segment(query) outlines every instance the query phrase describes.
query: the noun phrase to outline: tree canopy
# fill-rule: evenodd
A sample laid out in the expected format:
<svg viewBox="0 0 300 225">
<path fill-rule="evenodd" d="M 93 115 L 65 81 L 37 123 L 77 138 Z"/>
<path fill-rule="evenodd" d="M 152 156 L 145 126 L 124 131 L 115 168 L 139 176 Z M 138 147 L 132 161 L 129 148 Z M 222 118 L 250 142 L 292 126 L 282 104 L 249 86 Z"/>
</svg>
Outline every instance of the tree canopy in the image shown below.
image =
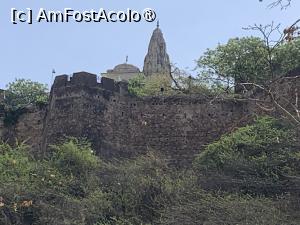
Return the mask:
<svg viewBox="0 0 300 225">
<path fill-rule="evenodd" d="M 16 79 L 15 81 L 8 84 L 5 96 L 5 101 L 8 106 L 14 109 L 22 108 L 23 107 L 30 104 L 42 103 L 46 103 L 48 99 L 48 95 L 47 91 L 48 91 L 47 85 L 36 82 L 30 81 L 32 80 L 20 79 Z"/>
<path fill-rule="evenodd" d="M 258 84 L 262 84 L 276 76 L 280 76 L 285 74 L 296 67 L 300 66 L 300 40 L 298 39 L 292 42 L 287 42 L 280 45 L 275 49 L 271 51 L 270 50 L 263 40 L 257 37 L 246 37 L 231 39 L 225 44 L 220 44 L 214 49 L 208 49 L 200 58 L 197 65 L 199 76 L 209 81 L 215 81 L 233 84 L 234 81 L 241 82 L 252 82 Z"/>
</svg>

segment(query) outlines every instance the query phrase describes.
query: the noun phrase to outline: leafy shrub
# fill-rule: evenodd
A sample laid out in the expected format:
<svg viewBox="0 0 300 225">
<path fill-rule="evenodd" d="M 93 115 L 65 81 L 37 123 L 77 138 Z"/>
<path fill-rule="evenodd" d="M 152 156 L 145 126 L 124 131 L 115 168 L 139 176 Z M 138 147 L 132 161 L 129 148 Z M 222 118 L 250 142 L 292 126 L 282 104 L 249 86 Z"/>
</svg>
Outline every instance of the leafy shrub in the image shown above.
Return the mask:
<svg viewBox="0 0 300 225">
<path fill-rule="evenodd" d="M 201 224 L 212 225 L 223 225 L 228 224 L 232 225 L 236 224 L 251 225 L 259 225 L 288 224 L 288 223 L 283 222 L 288 220 L 276 207 L 276 203 L 275 202 L 265 198 L 254 198 L 247 196 L 242 197 L 237 195 L 231 195 L 227 194 L 223 195 L 220 194 L 214 195 L 199 189 L 193 192 L 188 192 L 182 193 L 179 199 L 173 204 L 168 206 L 161 214 L 161 220 L 156 224 L 167 225 L 197 225 Z"/>
<path fill-rule="evenodd" d="M 257 120 L 255 124 L 240 128 L 231 134 L 223 136 L 220 140 L 207 146 L 207 147 L 203 152 L 199 154 L 194 163 L 195 167 L 203 171 L 208 170 L 213 170 L 230 174 L 237 177 L 252 176 L 263 178 L 279 179 L 283 175 L 292 175 L 299 174 L 299 150 L 294 147 L 296 140 L 294 133 L 278 121 L 270 117 L 264 117 Z"/>
<path fill-rule="evenodd" d="M 55 166 L 60 169 L 62 173 L 71 174 L 77 176 L 85 175 L 98 168 L 99 164 L 99 159 L 95 155 L 91 147 L 90 143 L 72 138 L 64 143 L 60 145 L 53 145 L 54 153 L 52 160 Z"/>
<path fill-rule="evenodd" d="M 275 199 L 245 195 L 238 193 L 213 192 L 202 189 L 199 185 L 198 174 L 191 170 L 183 171 L 177 171 L 168 167 L 163 157 L 152 153 L 132 159 L 104 163 L 92 152 L 89 143 L 70 138 L 61 144 L 53 146 L 54 151 L 53 157 L 42 159 L 33 158 L 28 153 L 29 147 L 19 143 L 14 147 L 4 144 L 0 144 L 0 224 L 13 225 L 31 224 L 40 225 L 44 224 L 83 225 L 159 225 L 178 224 L 182 225 L 205 224 L 246 224 L 250 225 L 259 224 L 265 225 L 272 224 L 299 224 L 298 212 L 299 208 L 296 204 L 300 201 L 293 196 L 289 198 Z M 280 137 L 291 137 L 287 129 L 279 124 L 275 126 L 270 118 L 265 118 L 264 125 L 268 124 L 274 128 L 273 132 L 278 135 L 277 129 L 284 131 Z M 266 142 L 261 141 L 259 146 L 266 146 Z M 272 141 L 274 135 L 266 134 Z M 215 168 L 210 165 L 209 169 Z M 274 142 L 278 142 L 276 137 Z"/>
<path fill-rule="evenodd" d="M 30 156 L 27 151 L 29 147 L 22 144 L 18 144 L 14 147 L 4 144 L 0 144 L 0 224 L 63 224 L 92 224 L 96 222 L 101 218 L 105 218 L 106 213 L 110 212 L 110 202 L 106 194 L 99 189 L 99 185 L 97 177 L 95 176 L 98 160 L 90 151 L 86 142 L 82 143 L 73 139 L 72 141 L 68 140 L 65 144 L 54 146 L 58 151 L 54 158 L 47 160 L 37 160 Z M 63 162 L 72 162 L 71 170 L 64 171 Z M 77 195 L 78 189 L 82 190 L 83 194 L 82 196 Z M 79 161 L 79 153 L 82 158 Z M 79 148 L 83 151 L 81 154 Z M 81 172 L 84 168 L 84 173 Z"/>
<path fill-rule="evenodd" d="M 140 75 L 138 76 L 133 78 L 129 80 L 128 91 L 133 95 L 138 96 L 142 96 L 143 94 L 143 88 L 145 84 L 145 76 Z"/>
<path fill-rule="evenodd" d="M 30 156 L 29 156 L 27 151 L 28 147 L 21 143 L 17 144 L 15 148 L 13 148 L 7 144 L 3 143 L 1 144 L 0 145 L 0 169 L 1 173 L 0 176 L 0 181 L 1 183 L 12 182 L 24 179 L 29 179 L 30 173 L 32 173 L 34 169 L 34 164 L 31 163 Z"/>
<path fill-rule="evenodd" d="M 34 186 L 34 184 L 32 184 L 33 176 L 35 172 L 36 165 L 28 154 L 28 147 L 21 143 L 17 143 L 15 148 L 12 147 L 2 142 L 0 145 L 0 205 L 1 203 L 0 212 L 0 224 L 10 224 L 9 221 L 17 223 L 18 218 L 22 218 L 20 222 L 32 221 L 34 220 L 34 216 L 32 212 L 32 200 L 29 194 L 24 194 L 27 190 L 30 194 Z"/>
<path fill-rule="evenodd" d="M 170 95 L 175 94 L 171 86 L 172 82 L 171 83 L 171 79 L 168 75 L 160 74 L 156 74 L 149 77 L 139 76 L 135 78 L 130 79 L 128 88 L 130 93 L 137 96 L 149 96 L 166 95 Z"/>
<path fill-rule="evenodd" d="M 141 156 L 134 160 L 128 160 L 107 165 L 105 173 L 107 177 L 105 180 L 105 190 L 110 193 L 116 218 L 122 218 L 130 220 L 134 224 L 140 224 L 144 222 L 152 223 L 154 219 L 158 216 L 157 210 L 163 206 L 161 199 L 165 200 L 170 198 L 169 186 L 171 182 L 167 172 L 167 166 L 162 158 L 150 152 L 147 156 Z"/>
</svg>

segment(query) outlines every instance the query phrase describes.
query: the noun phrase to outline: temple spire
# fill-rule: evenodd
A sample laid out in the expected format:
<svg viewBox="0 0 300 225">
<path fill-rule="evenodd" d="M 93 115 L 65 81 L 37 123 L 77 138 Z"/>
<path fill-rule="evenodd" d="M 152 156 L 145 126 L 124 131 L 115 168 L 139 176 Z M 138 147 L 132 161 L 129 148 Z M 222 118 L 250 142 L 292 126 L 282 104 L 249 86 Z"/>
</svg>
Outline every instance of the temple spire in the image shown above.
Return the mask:
<svg viewBox="0 0 300 225">
<path fill-rule="evenodd" d="M 157 27 L 153 32 L 149 45 L 147 54 L 144 61 L 144 66 L 143 71 L 145 75 L 146 76 L 150 76 L 155 74 L 164 75 L 169 75 L 171 72 L 170 60 L 168 54 L 167 55 L 166 43 L 164 39 L 162 31 L 159 29 L 159 20 L 157 23 Z"/>
</svg>

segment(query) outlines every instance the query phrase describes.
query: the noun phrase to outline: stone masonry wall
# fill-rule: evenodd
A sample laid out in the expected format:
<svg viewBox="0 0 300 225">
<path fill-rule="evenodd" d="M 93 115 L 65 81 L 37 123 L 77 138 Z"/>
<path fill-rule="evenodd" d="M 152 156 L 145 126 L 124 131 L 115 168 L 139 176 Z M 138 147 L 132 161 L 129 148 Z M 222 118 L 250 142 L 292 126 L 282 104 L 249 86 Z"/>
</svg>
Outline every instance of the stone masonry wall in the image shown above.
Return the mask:
<svg viewBox="0 0 300 225">
<path fill-rule="evenodd" d="M 97 88 L 89 88 L 82 86 L 72 86 L 54 90 L 50 104 L 50 108 L 44 133 L 44 144 L 55 143 L 66 136 L 85 137 L 92 142 L 95 149 L 99 154 L 105 158 L 118 158 L 135 156 L 150 150 L 162 152 L 171 162 L 186 164 L 205 145 L 218 138 L 227 131 L 241 125 L 245 116 L 248 115 L 248 105 L 245 103 L 237 103 L 229 101 L 216 102 L 212 104 L 206 99 L 197 97 L 147 98 L 134 98 L 127 96 L 122 96 Z"/>
<path fill-rule="evenodd" d="M 43 139 L 42 144 L 44 151 L 50 143 L 56 143 L 68 136 L 86 138 L 92 142 L 94 149 L 105 159 L 132 157 L 150 151 L 157 151 L 165 155 L 170 162 L 178 164 L 185 164 L 190 163 L 192 158 L 207 144 L 215 140 L 225 133 L 236 127 L 240 126 L 248 119 L 249 109 L 248 103 L 237 103 L 233 101 L 218 101 L 212 103 L 210 99 L 199 96 L 156 97 L 136 98 L 123 93 L 107 80 L 98 85 L 95 80 L 90 83 L 72 83 L 73 79 L 69 82 L 67 77 L 58 77 L 52 89 L 51 97 L 42 134 Z"/>
<path fill-rule="evenodd" d="M 48 107 L 41 109 L 35 108 L 27 109 L 26 113 L 19 118 L 19 122 L 13 127 L 6 129 L 5 133 L 20 140 L 26 140 L 40 153 L 47 151 L 49 144 L 54 144 L 70 136 L 82 138 L 86 138 L 91 141 L 96 152 L 105 159 L 133 157 L 148 151 L 157 151 L 165 155 L 169 162 L 178 165 L 189 165 L 196 154 L 200 152 L 207 144 L 218 139 L 221 135 L 247 123 L 251 116 L 254 109 L 253 103 L 237 102 L 233 100 L 222 100 L 212 101 L 206 97 L 200 96 L 191 96 L 153 97 L 137 98 L 128 95 L 125 83 L 114 83 L 111 79 L 103 78 L 101 83 L 97 83 L 96 75 L 85 73 L 77 73 L 71 78 L 65 75 L 57 77 L 52 88 Z"/>
</svg>

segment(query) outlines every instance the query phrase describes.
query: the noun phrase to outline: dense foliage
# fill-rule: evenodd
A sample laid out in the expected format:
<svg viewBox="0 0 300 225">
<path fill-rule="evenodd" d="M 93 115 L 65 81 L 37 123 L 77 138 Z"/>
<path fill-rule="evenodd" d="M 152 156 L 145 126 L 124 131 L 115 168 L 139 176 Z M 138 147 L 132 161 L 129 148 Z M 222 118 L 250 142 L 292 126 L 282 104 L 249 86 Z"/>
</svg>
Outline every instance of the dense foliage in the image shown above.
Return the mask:
<svg viewBox="0 0 300 225">
<path fill-rule="evenodd" d="M 291 70 L 300 66 L 300 50 L 299 52 L 300 44 L 300 39 L 296 39 L 293 41 L 280 44 L 276 49 L 269 46 L 261 39 L 257 37 L 245 37 L 243 38 L 230 39 L 226 44 L 220 44 L 214 49 L 208 49 L 198 61 L 198 66 L 197 66 L 200 78 L 210 83 L 217 82 L 226 84 L 227 82 L 232 85 L 233 81 L 244 82 L 250 82 L 258 84 L 263 84 L 271 79 L 284 75 Z"/>
<path fill-rule="evenodd" d="M 203 81 L 203 79 L 193 78 L 192 76 L 188 75 L 186 71 L 180 70 L 176 67 L 176 72 L 172 73 L 173 81 L 169 74 L 169 76 L 157 74 L 150 77 L 139 76 L 129 80 L 129 92 L 133 95 L 142 97 L 145 96 L 169 96 L 176 95 L 195 94 L 214 95 L 220 92 L 220 91 L 216 85 L 208 86 L 206 82 Z"/>
<path fill-rule="evenodd" d="M 30 104 L 42 104 L 47 103 L 48 98 L 47 87 L 46 85 L 36 82 L 34 82 L 30 80 L 21 79 L 17 79 L 13 82 L 8 84 L 5 96 L 5 101 L 8 107 L 13 109 L 17 109 L 21 108 Z"/>
<path fill-rule="evenodd" d="M 226 177 L 228 181 L 236 182 L 240 189 L 247 192 L 254 192 L 254 194 L 265 194 L 280 193 L 284 188 L 285 182 L 292 177 L 300 177 L 300 152 L 298 139 L 294 131 L 285 125 L 270 117 L 264 117 L 257 120 L 255 124 L 240 128 L 231 134 L 223 136 L 221 139 L 207 146 L 205 150 L 199 154 L 194 163 L 195 168 L 198 172 L 206 175 L 211 174 L 217 174 L 222 177 Z"/>
<path fill-rule="evenodd" d="M 221 174 L 230 179 L 252 180 L 263 179 L 271 187 L 286 176 L 299 177 L 299 150 L 295 149 L 294 141 L 295 135 L 290 128 L 272 118 L 266 117 L 258 120 L 252 125 L 239 129 L 207 147 L 205 151 L 198 156 L 194 163 L 194 169 L 182 170 L 177 170 L 167 165 L 163 156 L 152 153 L 132 159 L 116 160 L 112 162 L 104 162 L 95 155 L 88 142 L 70 138 L 61 144 L 52 146 L 52 153 L 45 158 L 37 159 L 32 157 L 29 153 L 30 148 L 22 143 L 17 143 L 12 147 L 4 143 L 0 144 L 0 224 L 51 224 L 130 225 L 161 225 L 174 224 L 183 225 L 220 224 L 259 224 L 263 225 L 284 224 L 299 224 L 300 220 L 297 213 L 297 197 L 286 193 L 290 184 L 284 185 L 281 194 L 267 195 L 260 192 L 249 194 L 232 189 L 226 190 L 219 186 L 207 188 L 206 184 L 208 171 L 210 177 L 217 177 Z"/>
<path fill-rule="evenodd" d="M 277 73 L 279 74 L 283 74 L 300 66 L 300 38 L 296 38 L 295 40 L 288 42 L 284 43 L 277 48 L 279 49 L 276 50 L 274 58 L 276 59 L 276 64 L 280 66 L 277 66 Z"/>
<path fill-rule="evenodd" d="M 8 84 L 7 86 L 7 90 L 5 90 L 5 102 L 4 100 L 5 108 L 5 116 L 4 123 L 7 127 L 15 124 L 20 116 L 26 111 L 26 106 L 33 105 L 42 106 L 46 105 L 48 101 L 48 97 L 47 86 L 43 84 L 29 80 L 21 79 L 16 79 L 15 81 Z"/>
<path fill-rule="evenodd" d="M 268 53 L 265 46 L 264 42 L 260 39 L 256 37 L 246 37 L 242 38 L 230 39 L 227 44 L 217 46 L 214 50 L 208 49 L 204 54 L 198 61 L 198 66 L 201 70 L 202 76 L 212 77 L 214 76 L 224 78 L 240 80 L 245 82 L 250 81 L 261 83 L 261 81 L 269 78 L 270 72 L 270 68 L 268 67 L 267 58 Z"/>
<path fill-rule="evenodd" d="M 172 88 L 172 84 L 170 76 L 158 74 L 157 75 L 153 75 L 149 77 L 141 76 L 140 76 L 130 79 L 129 84 L 129 92 L 134 95 L 139 96 L 149 96 L 166 95 L 170 95 L 175 94 L 175 92 Z"/>
</svg>

